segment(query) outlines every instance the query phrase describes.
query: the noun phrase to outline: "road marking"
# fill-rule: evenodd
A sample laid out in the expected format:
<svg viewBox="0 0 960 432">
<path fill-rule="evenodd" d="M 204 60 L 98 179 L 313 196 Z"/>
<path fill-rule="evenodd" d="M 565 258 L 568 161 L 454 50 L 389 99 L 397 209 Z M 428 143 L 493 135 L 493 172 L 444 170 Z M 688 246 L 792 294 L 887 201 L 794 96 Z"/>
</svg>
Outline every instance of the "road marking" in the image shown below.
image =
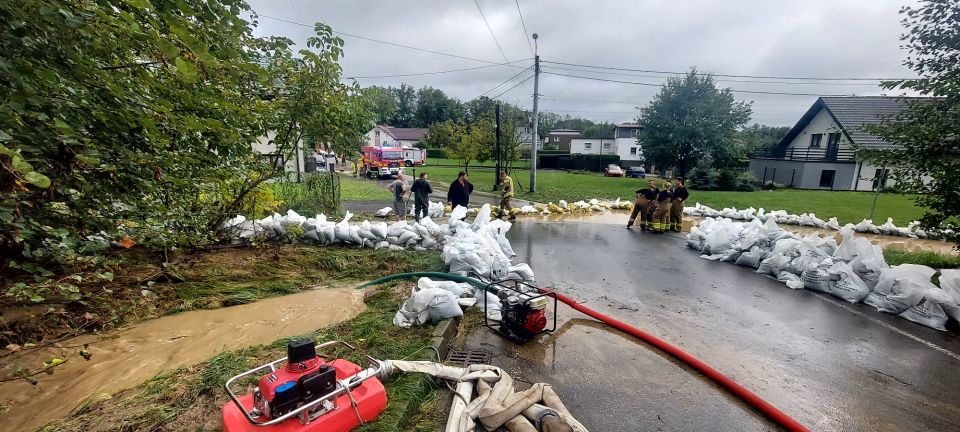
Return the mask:
<svg viewBox="0 0 960 432">
<path fill-rule="evenodd" d="M 911 333 L 884 322 L 876 318 L 854 309 L 840 301 L 818 294 L 813 295 L 819 299 L 844 309 L 860 317 L 865 318 L 887 329 L 897 333 L 947 355 L 957 360 L 960 360 L 960 354 L 954 352 Z"/>
</svg>

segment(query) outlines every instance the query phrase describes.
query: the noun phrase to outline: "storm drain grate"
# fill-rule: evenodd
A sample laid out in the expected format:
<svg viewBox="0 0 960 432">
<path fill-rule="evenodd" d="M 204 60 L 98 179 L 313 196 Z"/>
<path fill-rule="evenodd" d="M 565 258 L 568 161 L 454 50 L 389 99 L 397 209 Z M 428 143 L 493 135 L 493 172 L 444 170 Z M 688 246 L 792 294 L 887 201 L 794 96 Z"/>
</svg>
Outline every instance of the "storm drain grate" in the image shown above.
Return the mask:
<svg viewBox="0 0 960 432">
<path fill-rule="evenodd" d="M 492 353 L 484 350 L 454 350 L 449 353 L 447 360 L 447 363 L 453 365 L 460 365 L 467 366 L 473 364 L 489 364 L 492 358 Z"/>
</svg>

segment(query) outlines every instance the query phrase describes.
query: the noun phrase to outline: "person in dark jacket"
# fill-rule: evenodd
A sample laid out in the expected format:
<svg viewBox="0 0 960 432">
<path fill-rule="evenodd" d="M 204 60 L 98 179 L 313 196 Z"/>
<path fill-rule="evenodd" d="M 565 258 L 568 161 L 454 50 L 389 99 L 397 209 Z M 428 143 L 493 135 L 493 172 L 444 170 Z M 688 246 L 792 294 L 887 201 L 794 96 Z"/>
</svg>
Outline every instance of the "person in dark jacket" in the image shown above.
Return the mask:
<svg viewBox="0 0 960 432">
<path fill-rule="evenodd" d="M 418 179 L 413 184 L 410 190 L 413 192 L 415 200 L 415 219 L 418 223 L 422 217 L 426 217 L 428 213 L 429 203 L 429 196 L 433 191 L 428 179 L 428 173 L 425 172 L 420 174 Z"/>
<path fill-rule="evenodd" d="M 656 200 L 657 194 L 654 180 L 648 180 L 648 187 L 640 189 L 636 191 L 636 198 L 632 212 L 627 224 L 627 229 L 632 226 L 639 215 L 640 219 L 639 225 L 642 230 L 646 230 L 651 229 L 651 218 L 650 209 L 652 201 Z"/>
<path fill-rule="evenodd" d="M 664 182 L 664 187 L 659 193 L 657 199 L 657 208 L 653 216 L 653 232 L 658 233 L 664 233 L 668 228 L 670 219 L 669 213 L 671 208 L 672 192 L 672 183 L 668 180 Z"/>
<path fill-rule="evenodd" d="M 474 186 L 468 180 L 468 175 L 465 171 L 460 171 L 457 178 L 450 186 L 447 195 L 447 200 L 453 209 L 458 206 L 468 207 L 470 194 L 473 192 Z"/>
<path fill-rule="evenodd" d="M 670 214 L 670 231 L 681 232 L 682 228 L 682 219 L 685 200 L 689 197 L 689 193 L 684 185 L 684 180 L 677 178 L 679 179 L 675 179 L 675 186 L 672 198 Z"/>
</svg>

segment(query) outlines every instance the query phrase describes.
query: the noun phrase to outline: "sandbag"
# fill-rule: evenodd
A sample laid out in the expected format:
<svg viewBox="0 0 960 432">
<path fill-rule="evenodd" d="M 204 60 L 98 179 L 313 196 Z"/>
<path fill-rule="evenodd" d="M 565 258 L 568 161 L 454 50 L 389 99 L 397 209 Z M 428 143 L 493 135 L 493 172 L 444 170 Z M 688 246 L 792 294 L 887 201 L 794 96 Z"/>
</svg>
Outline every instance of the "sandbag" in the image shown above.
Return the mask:
<svg viewBox="0 0 960 432">
<path fill-rule="evenodd" d="M 778 252 L 773 252 L 761 262 L 756 273 L 767 274 L 777 277 L 790 265 L 790 258 Z"/>
<path fill-rule="evenodd" d="M 762 260 L 766 258 L 769 252 L 763 250 L 758 246 L 754 246 L 747 252 L 742 253 L 735 263 L 737 265 L 751 267 L 755 269 L 759 267 Z"/>
<path fill-rule="evenodd" d="M 931 288 L 937 288 L 929 280 L 937 271 L 926 266 L 911 264 L 904 264 L 885 269 L 881 272 L 878 283 L 872 292 L 864 299 L 865 303 L 875 307 L 878 311 L 896 314 L 900 314 L 910 307 L 918 304 L 923 298 L 922 292 Z"/>
<path fill-rule="evenodd" d="M 474 290 L 473 286 L 467 283 L 444 280 L 435 281 L 427 277 L 421 277 L 416 284 L 422 290 L 434 288 L 438 288 L 443 289 L 452 293 L 456 296 L 459 297 L 466 295 L 472 296 Z"/>
<path fill-rule="evenodd" d="M 394 209 L 391 207 L 385 207 L 376 211 L 374 215 L 377 217 L 387 217 L 394 213 Z"/>
<path fill-rule="evenodd" d="M 870 293 L 870 289 L 867 285 L 853 270 L 848 263 L 840 261 L 835 263 L 828 269 L 831 279 L 835 281 L 831 288 L 831 294 L 832 294 L 854 304 L 860 302 Z"/>
<path fill-rule="evenodd" d="M 827 270 L 833 265 L 833 261 L 829 257 L 816 264 L 808 264 L 802 272 L 800 276 L 805 288 L 815 291 L 831 293 L 831 276 Z"/>
<path fill-rule="evenodd" d="M 778 281 L 783 282 L 788 288 L 795 289 L 804 289 L 804 283 L 798 275 L 791 273 L 787 271 L 781 271 L 777 277 Z"/>
<path fill-rule="evenodd" d="M 960 321 L 960 269 L 943 269 L 939 278 L 940 288 L 944 290 L 951 298 L 953 302 L 942 305 L 947 315 L 957 321 Z"/>
<path fill-rule="evenodd" d="M 441 288 L 427 288 L 425 289 L 416 289 L 396 313 L 393 321 L 395 325 L 405 328 L 430 322 L 436 323 L 443 319 L 461 317 L 463 314 L 457 301 L 457 297 L 451 292 Z"/>
<path fill-rule="evenodd" d="M 942 331 L 946 331 L 945 327 L 948 317 L 943 306 L 952 304 L 953 300 L 951 296 L 943 290 L 938 288 L 930 288 L 925 290 L 912 293 L 910 294 L 914 296 L 920 295 L 922 299 L 915 305 L 910 307 L 898 315 L 900 317 L 931 328 Z"/>
</svg>

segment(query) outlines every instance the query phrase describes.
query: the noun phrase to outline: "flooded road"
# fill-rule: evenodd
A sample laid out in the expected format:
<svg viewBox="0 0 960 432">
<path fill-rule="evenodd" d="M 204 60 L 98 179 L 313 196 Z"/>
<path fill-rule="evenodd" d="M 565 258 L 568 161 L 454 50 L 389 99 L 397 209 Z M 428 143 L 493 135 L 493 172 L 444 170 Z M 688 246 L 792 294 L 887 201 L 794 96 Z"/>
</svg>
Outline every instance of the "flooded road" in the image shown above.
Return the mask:
<svg viewBox="0 0 960 432">
<path fill-rule="evenodd" d="M 243 305 L 211 310 L 192 311 L 164 317 L 128 327 L 103 337 L 87 335 L 63 343 L 71 345 L 91 344 L 89 351 L 94 355 L 89 362 L 74 354 L 51 375 L 41 374 L 36 377 L 40 383 L 34 386 L 22 380 L 0 384 L 0 405 L 9 407 L 9 411 L 3 413 L 3 430 L 16 431 L 34 430 L 51 420 L 68 415 L 74 408 L 89 398 L 118 391 L 136 386 L 161 372 L 203 361 L 222 351 L 271 342 L 282 337 L 302 334 L 353 318 L 365 308 L 362 291 L 347 287 L 317 289 Z M 26 368 L 35 369 L 48 359 L 62 355 L 59 349 L 43 349 L 17 360 Z M 4 370 L 4 376 L 11 374 L 13 370 Z"/>
<path fill-rule="evenodd" d="M 960 336 L 955 332 L 939 332 L 887 314 L 805 290 L 794 291 L 747 268 L 703 259 L 685 247 L 680 235 L 656 235 L 609 224 L 575 223 L 537 223 L 521 221 L 508 234 L 520 261 L 531 263 L 540 284 L 551 286 L 595 309 L 655 334 L 702 359 L 815 431 L 960 431 Z M 494 362 L 525 381 L 551 383 L 580 421 L 594 431 L 653 430 L 676 431 L 757 431 L 778 429 L 691 369 L 624 334 L 600 325 L 560 304 L 558 331 L 519 347 L 483 329 L 468 338 L 468 347 L 494 351 Z"/>
</svg>

